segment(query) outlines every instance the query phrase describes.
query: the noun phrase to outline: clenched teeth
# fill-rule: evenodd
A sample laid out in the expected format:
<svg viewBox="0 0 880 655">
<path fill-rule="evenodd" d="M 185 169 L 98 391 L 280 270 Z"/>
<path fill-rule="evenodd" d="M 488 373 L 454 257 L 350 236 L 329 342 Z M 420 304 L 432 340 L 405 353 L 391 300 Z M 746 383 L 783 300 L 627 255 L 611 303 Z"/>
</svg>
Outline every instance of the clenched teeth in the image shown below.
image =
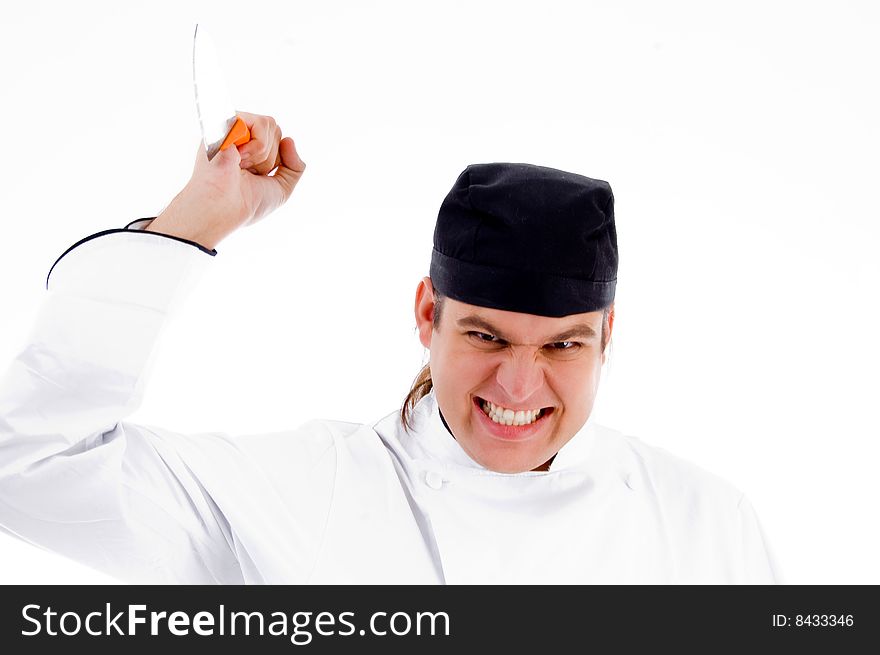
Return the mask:
<svg viewBox="0 0 880 655">
<path fill-rule="evenodd" d="M 541 409 L 515 411 L 511 409 L 495 405 L 489 401 L 483 399 L 482 407 L 483 411 L 495 422 L 504 425 L 526 425 L 534 422 L 543 414 Z"/>
</svg>

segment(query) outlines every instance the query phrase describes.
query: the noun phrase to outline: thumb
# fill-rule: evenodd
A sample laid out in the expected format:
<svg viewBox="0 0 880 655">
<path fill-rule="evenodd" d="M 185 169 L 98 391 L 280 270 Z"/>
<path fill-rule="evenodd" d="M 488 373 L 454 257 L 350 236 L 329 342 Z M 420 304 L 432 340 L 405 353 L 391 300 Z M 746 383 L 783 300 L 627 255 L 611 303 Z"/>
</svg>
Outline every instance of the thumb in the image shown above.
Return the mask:
<svg viewBox="0 0 880 655">
<path fill-rule="evenodd" d="M 289 137 L 285 137 L 279 144 L 279 150 L 281 162 L 274 174 L 273 178 L 277 180 L 283 191 L 285 201 L 289 198 L 295 186 L 304 172 L 306 165 L 298 155 L 293 139 Z"/>
</svg>

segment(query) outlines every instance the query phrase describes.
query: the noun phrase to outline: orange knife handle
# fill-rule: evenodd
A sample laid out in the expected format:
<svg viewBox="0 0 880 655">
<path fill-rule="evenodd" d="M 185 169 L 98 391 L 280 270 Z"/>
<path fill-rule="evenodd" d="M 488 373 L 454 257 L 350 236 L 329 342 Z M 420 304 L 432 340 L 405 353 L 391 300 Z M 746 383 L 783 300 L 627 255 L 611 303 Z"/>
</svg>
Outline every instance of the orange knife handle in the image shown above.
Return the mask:
<svg viewBox="0 0 880 655">
<path fill-rule="evenodd" d="M 221 145 L 219 150 L 223 150 L 232 145 L 240 146 L 250 142 L 250 132 L 247 126 L 241 118 L 237 117 L 235 122 L 232 128 Z"/>
</svg>

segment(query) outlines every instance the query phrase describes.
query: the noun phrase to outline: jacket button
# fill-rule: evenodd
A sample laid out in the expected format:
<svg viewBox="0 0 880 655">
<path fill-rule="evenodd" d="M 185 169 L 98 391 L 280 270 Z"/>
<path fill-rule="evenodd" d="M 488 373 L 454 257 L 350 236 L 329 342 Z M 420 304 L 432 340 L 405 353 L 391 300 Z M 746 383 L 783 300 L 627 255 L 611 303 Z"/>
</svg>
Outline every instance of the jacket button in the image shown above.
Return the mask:
<svg viewBox="0 0 880 655">
<path fill-rule="evenodd" d="M 435 471 L 430 471 L 426 473 L 425 480 L 427 486 L 433 489 L 438 490 L 442 487 L 443 481 L 441 474 Z"/>
</svg>

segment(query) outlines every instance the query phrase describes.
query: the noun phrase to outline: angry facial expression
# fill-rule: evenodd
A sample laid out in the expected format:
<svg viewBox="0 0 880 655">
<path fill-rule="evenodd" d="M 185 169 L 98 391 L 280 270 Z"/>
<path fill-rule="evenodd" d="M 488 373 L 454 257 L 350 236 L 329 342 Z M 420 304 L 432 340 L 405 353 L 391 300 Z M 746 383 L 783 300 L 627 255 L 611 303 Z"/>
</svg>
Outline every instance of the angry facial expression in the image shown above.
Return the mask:
<svg viewBox="0 0 880 655">
<path fill-rule="evenodd" d="M 591 413 L 605 357 L 601 342 L 603 311 L 575 314 L 557 318 L 486 308 L 444 298 L 437 327 L 433 323 L 434 297 L 430 277 L 420 282 L 416 297 L 416 315 L 421 343 L 430 350 L 430 366 L 435 396 L 444 418 L 460 446 L 474 461 L 491 470 L 508 473 L 541 469 L 583 426 Z"/>
</svg>

